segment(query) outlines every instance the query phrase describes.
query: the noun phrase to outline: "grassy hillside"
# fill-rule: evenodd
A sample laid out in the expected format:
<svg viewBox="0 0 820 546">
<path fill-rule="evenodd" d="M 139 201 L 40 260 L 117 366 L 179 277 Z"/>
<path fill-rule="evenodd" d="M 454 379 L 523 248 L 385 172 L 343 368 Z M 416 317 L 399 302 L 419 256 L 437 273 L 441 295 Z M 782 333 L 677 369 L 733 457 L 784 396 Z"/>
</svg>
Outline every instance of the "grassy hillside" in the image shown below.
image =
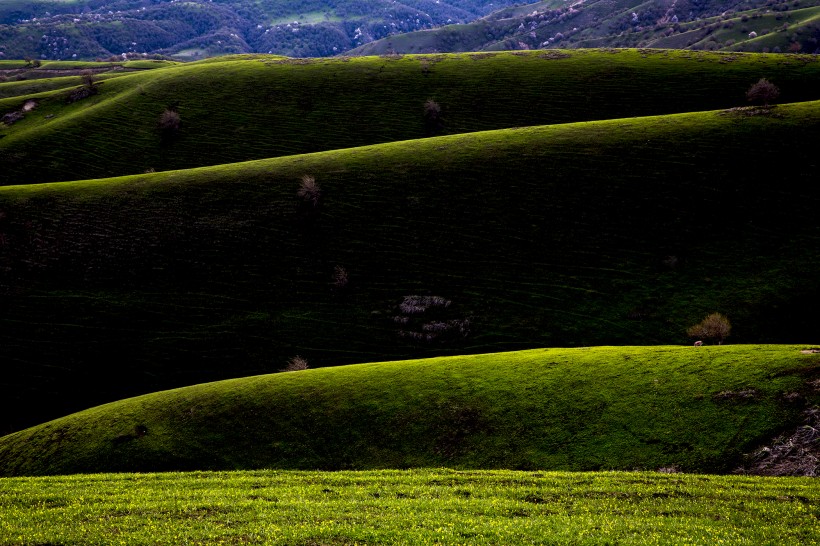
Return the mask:
<svg viewBox="0 0 820 546">
<path fill-rule="evenodd" d="M 0 541 L 9 545 L 109 543 L 116 532 L 117 542 L 126 545 L 151 543 L 292 545 L 297 544 L 543 544 L 568 545 L 614 543 L 635 545 L 682 544 L 815 544 L 820 538 L 816 521 L 820 496 L 816 479 L 758 479 L 734 476 L 670 475 L 651 473 L 579 473 L 437 470 L 353 472 L 243 472 L 72 476 L 0 480 Z"/>
<path fill-rule="evenodd" d="M 218 164 L 471 131 L 727 108 L 745 104 L 745 91 L 763 76 L 782 88 L 782 102 L 820 100 L 820 60 L 812 56 L 734 55 L 665 51 L 590 51 L 447 55 L 319 60 L 294 60 L 278 57 L 238 58 L 170 67 L 98 82 L 94 96 L 68 104 L 68 89 L 0 99 L 0 114 L 19 110 L 27 100 L 36 100 L 37 108 L 12 125 L 0 128 L 0 184 L 19 184 L 104 177 Z M 182 121 L 178 132 L 164 133 L 158 128 L 160 115 L 169 107 L 177 111 Z M 424 105 L 429 98 L 437 102 L 442 112 L 435 124 L 425 120 Z"/>
<path fill-rule="evenodd" d="M 73 59 L 116 58 L 124 54 L 134 55 L 163 54 L 188 59 L 235 53 L 266 52 L 302 57 L 334 55 L 366 42 L 394 32 L 404 32 L 452 22 L 467 22 L 507 4 L 509 0 L 406 0 L 399 2 L 384 0 L 360 0 L 341 2 L 334 0 L 223 0 L 218 2 L 115 0 L 1 0 L 0 5 L 0 58 Z"/>
<path fill-rule="evenodd" d="M 810 7 L 785 11 L 755 10 L 736 13 L 729 17 L 724 16 L 707 19 L 701 22 L 681 25 L 680 33 L 657 39 L 651 43 L 652 47 L 685 47 L 701 49 L 724 49 L 732 51 L 740 51 L 813 52 L 818 46 L 817 40 L 820 36 L 820 6 Z"/>
<path fill-rule="evenodd" d="M 22 61 L 17 63 L 4 61 L 0 61 L 0 99 L 36 94 L 57 89 L 75 88 L 83 84 L 83 75 L 90 75 L 96 80 L 102 80 L 123 75 L 131 72 L 165 67 L 175 64 L 169 61 L 146 60 L 142 61 L 127 61 L 111 63 L 55 61 L 43 63 L 37 66 Z"/>
<path fill-rule="evenodd" d="M 820 393 L 812 386 L 820 376 L 818 355 L 800 353 L 801 346 L 666 347 L 550 349 L 338 367 L 244 378 L 165 391 L 104 405 L 0 438 L 0 475 L 70 474 L 80 472 L 279 468 L 328 470 L 452 466 L 466 468 L 570 470 L 681 468 L 686 471 L 727 471 L 739 464 L 741 455 L 788 428 L 802 424 L 801 409 L 820 401 Z"/>
<path fill-rule="evenodd" d="M 390 53 L 413 53 L 524 50 L 549 48 L 633 47 L 770 52 L 815 53 L 819 51 L 820 23 L 817 17 L 818 0 L 789 1 L 783 0 L 735 3 L 712 1 L 665 0 L 652 2 L 637 0 L 594 0 L 572 3 L 543 0 L 538 2 L 504 8 L 472 22 L 392 35 L 354 48 L 349 55 L 372 55 Z"/>
<path fill-rule="evenodd" d="M 820 103 L 583 123 L 459 135 L 191 170 L 84 182 L 0 188 L 3 252 L 0 256 L 0 353 L 4 430 L 13 430 L 98 403 L 170 387 L 278 370 L 297 354 L 317 366 L 390 359 L 553 346 L 689 343 L 684 330 L 711 312 L 720 311 L 733 320 L 733 342 L 807 342 L 819 332 L 817 279 L 819 269 L 815 146 L 820 126 Z M 316 205 L 298 196 L 302 176 L 313 175 L 322 192 Z"/>
</svg>

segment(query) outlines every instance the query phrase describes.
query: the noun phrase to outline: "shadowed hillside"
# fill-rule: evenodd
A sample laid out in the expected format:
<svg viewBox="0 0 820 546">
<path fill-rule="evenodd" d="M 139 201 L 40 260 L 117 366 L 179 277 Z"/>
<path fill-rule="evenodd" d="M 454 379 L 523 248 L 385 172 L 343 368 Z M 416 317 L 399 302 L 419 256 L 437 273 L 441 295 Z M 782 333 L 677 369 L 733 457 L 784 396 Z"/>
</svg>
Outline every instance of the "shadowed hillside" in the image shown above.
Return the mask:
<svg viewBox="0 0 820 546">
<path fill-rule="evenodd" d="M 13 430 L 105 401 L 190 383 L 275 371 L 299 354 L 315 367 L 366 361 L 550 346 L 687 343 L 686 328 L 716 310 L 733 320 L 733 342 L 800 342 L 816 335 L 818 294 L 816 149 L 820 102 L 572 124 L 450 136 L 206 168 L 95 181 L 0 188 L 2 227 L 0 334 L 4 430 Z"/>
</svg>

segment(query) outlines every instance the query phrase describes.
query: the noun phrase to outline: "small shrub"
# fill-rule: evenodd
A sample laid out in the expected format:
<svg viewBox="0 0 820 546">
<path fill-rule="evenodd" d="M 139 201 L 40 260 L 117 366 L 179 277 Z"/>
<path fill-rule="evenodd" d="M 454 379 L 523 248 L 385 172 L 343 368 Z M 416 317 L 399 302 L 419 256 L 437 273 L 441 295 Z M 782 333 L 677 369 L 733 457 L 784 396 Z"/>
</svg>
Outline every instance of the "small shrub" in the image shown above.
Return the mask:
<svg viewBox="0 0 820 546">
<path fill-rule="evenodd" d="M 754 104 L 760 104 L 767 106 L 778 98 L 780 92 L 779 88 L 764 78 L 761 78 L 758 82 L 752 85 L 747 92 L 746 95 L 748 101 Z"/>
<path fill-rule="evenodd" d="M 318 206 L 321 196 L 321 188 L 316 182 L 314 177 L 306 174 L 302 176 L 299 189 L 298 189 L 297 194 L 304 202 L 309 204 L 314 207 Z"/>
<path fill-rule="evenodd" d="M 287 366 L 280 371 L 286 372 L 301 371 L 305 370 L 309 368 L 308 361 L 304 358 L 298 355 L 296 355 L 288 361 Z"/>
<path fill-rule="evenodd" d="M 164 136 L 171 136 L 177 133 L 181 126 L 181 118 L 179 113 L 173 108 L 166 108 L 159 117 L 158 126 Z"/>
<path fill-rule="evenodd" d="M 333 284 L 335 288 L 342 288 L 346 287 L 349 281 L 347 270 L 342 266 L 336 265 L 334 269 L 333 280 Z"/>
<path fill-rule="evenodd" d="M 727 317 L 719 313 L 712 313 L 706 317 L 699 323 L 687 329 L 687 334 L 693 338 L 717 340 L 719 345 L 730 335 L 731 329 L 731 324 Z"/>
<path fill-rule="evenodd" d="M 443 126 L 442 119 L 442 110 L 440 105 L 432 99 L 428 99 L 424 104 L 423 109 L 424 115 L 425 129 L 427 136 L 434 136 L 440 131 Z"/>
<path fill-rule="evenodd" d="M 83 85 L 90 88 L 95 86 L 96 80 L 94 73 L 89 70 L 84 70 L 81 74 L 81 80 Z"/>
<path fill-rule="evenodd" d="M 70 104 L 94 95 L 98 93 L 98 87 L 94 75 L 89 71 L 83 71 L 81 77 L 82 85 L 72 91 L 69 95 L 67 102 Z"/>
</svg>

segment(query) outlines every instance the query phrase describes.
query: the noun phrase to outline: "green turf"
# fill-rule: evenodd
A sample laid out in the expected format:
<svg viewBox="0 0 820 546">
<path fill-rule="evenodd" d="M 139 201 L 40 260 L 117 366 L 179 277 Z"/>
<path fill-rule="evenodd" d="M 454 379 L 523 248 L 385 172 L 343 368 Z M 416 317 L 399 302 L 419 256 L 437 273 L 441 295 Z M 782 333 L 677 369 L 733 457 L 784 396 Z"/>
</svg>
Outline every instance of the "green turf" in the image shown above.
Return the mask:
<svg viewBox="0 0 820 546">
<path fill-rule="evenodd" d="M 820 100 L 820 60 L 812 56 L 778 56 L 630 50 L 585 50 L 562 53 L 529 52 L 295 60 L 261 55 L 171 66 L 100 83 L 98 95 L 66 105 L 67 89 L 40 94 L 38 111 L 10 127 L 0 128 L 0 185 L 103 177 L 225 163 L 417 138 L 431 134 L 424 121 L 423 104 L 433 98 L 442 108 L 441 134 L 557 123 L 706 110 L 743 105 L 747 88 L 764 76 L 781 88 L 783 102 Z M 164 139 L 156 124 L 167 107 L 177 108 L 183 122 L 176 138 Z M 0 113 L 17 109 L 21 98 L 0 100 Z"/>
<path fill-rule="evenodd" d="M 12 97 L 25 97 L 29 95 L 37 95 L 45 92 L 59 89 L 63 90 L 80 86 L 83 82 L 82 76 L 78 75 L 69 75 L 69 76 L 29 79 L 31 80 L 9 81 L 4 83 L 0 83 L 0 99 L 4 99 Z M 110 72 L 106 73 L 94 75 L 95 81 L 100 81 L 127 74 L 127 72 Z"/>
<path fill-rule="evenodd" d="M 460 468 L 582 470 L 678 468 L 687 471 L 726 472 L 740 464 L 742 454 L 803 421 L 800 412 L 820 400 L 811 382 L 820 377 L 818 356 L 799 352 L 805 346 L 613 347 L 538 350 L 348 366 L 250 377 L 165 391 L 104 405 L 0 438 L 0 475 L 68 474 L 82 472 L 278 468 L 283 469 L 364 469 L 451 466 Z"/>
<path fill-rule="evenodd" d="M 0 479 L 0 541 L 10 546 L 49 544 L 171 544 L 212 545 L 254 544 L 287 545 L 393 544 L 410 545 L 440 544 L 673 545 L 757 544 L 817 544 L 820 539 L 817 523 L 820 494 L 816 480 L 787 478 L 770 479 L 641 473 L 467 472 L 438 470 L 321 473 L 311 472 L 265 472 L 70 476 L 62 478 Z"/>
<path fill-rule="evenodd" d="M 748 110 L 640 118 L 450 136 L 208 168 L 107 180 L 0 188 L 4 250 L 0 257 L 3 305 L 0 310 L 4 430 L 8 431 L 107 401 L 185 384 L 276 371 L 297 353 L 318 366 L 370 361 L 554 346 L 689 343 L 685 329 L 713 311 L 727 314 L 734 326 L 731 343 L 815 342 L 818 329 L 818 239 L 815 149 L 820 123 L 820 102 Z M 453 303 L 423 315 L 403 316 L 399 304 L 410 295 L 438 296 Z M 304 174 L 314 175 L 324 194 L 318 207 L 301 202 L 296 192 Z M 348 271 L 348 285 L 333 286 L 337 266 Z"/>
</svg>

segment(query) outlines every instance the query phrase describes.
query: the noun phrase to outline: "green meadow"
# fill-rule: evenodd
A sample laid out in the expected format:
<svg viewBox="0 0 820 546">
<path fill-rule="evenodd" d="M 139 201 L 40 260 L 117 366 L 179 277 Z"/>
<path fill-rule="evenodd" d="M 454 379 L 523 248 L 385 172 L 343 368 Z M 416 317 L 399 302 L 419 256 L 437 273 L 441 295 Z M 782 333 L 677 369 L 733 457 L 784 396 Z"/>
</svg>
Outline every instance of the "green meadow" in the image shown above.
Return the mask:
<svg viewBox="0 0 820 546">
<path fill-rule="evenodd" d="M 106 404 L 0 438 L 0 475 L 72 474 L 82 472 L 263 469 L 381 469 L 447 466 L 460 469 L 645 470 L 672 468 L 689 472 L 729 472 L 744 464 L 744 456 L 779 434 L 790 433 L 805 420 L 804 412 L 820 400 L 816 387 L 820 366 L 817 354 L 802 354 L 803 346 L 738 345 L 706 347 L 676 346 L 551 349 L 344 366 L 265 375 L 185 387 Z"/>
<path fill-rule="evenodd" d="M 761 478 L 649 473 L 579 473 L 424 469 L 334 473 L 269 471 L 177 474 L 106 474 L 0 480 L 0 541 L 10 546 L 42 544 L 127 545 L 170 544 L 211 545 L 260 544 L 277 545 L 458 544 L 544 544 L 567 545 L 616 544 L 644 545 L 787 544 L 817 544 L 820 540 L 817 522 L 820 492 L 812 478 Z"/>
</svg>

